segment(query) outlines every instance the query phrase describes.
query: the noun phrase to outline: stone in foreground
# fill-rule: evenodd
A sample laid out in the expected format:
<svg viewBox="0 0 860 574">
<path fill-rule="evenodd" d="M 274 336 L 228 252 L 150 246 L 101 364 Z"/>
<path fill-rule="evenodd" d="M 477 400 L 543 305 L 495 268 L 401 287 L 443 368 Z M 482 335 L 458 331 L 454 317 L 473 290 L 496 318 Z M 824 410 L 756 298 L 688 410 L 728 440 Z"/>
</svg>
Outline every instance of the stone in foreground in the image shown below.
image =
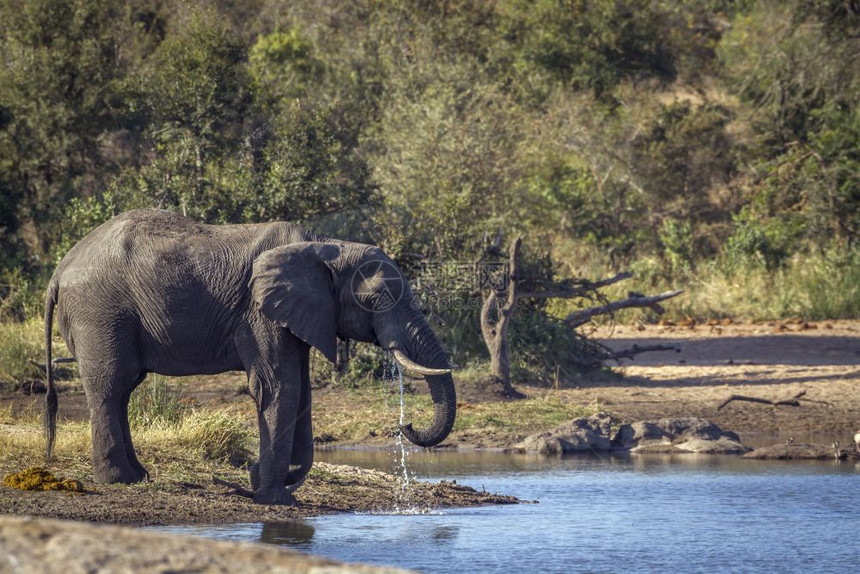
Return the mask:
<svg viewBox="0 0 860 574">
<path fill-rule="evenodd" d="M 26 517 L 0 516 L 0 572 L 63 574 L 70 572 L 124 572 L 275 573 L 331 573 L 348 572 L 391 573 L 406 572 L 400 569 L 349 564 L 258 544 L 226 542 L 137 530 L 130 528 Z"/>
</svg>

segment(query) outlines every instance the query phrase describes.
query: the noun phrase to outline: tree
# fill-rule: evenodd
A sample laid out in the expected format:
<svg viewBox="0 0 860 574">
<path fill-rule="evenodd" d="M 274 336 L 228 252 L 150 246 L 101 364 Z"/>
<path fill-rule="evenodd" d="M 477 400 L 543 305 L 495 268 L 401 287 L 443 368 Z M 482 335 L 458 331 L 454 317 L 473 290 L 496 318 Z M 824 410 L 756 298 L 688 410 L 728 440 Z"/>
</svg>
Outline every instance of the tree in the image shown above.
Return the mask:
<svg viewBox="0 0 860 574">
<path fill-rule="evenodd" d="M 566 280 L 554 282 L 538 281 L 540 287 L 535 290 L 523 289 L 526 279 L 522 273 L 521 249 L 523 237 L 519 236 L 510 244 L 508 259 L 508 275 L 492 284 L 482 304 L 480 317 L 482 334 L 490 356 L 491 376 L 494 382 L 501 385 L 504 396 L 523 397 L 513 386 L 511 380 L 511 356 L 508 332 L 519 301 L 527 299 L 576 298 L 586 298 L 592 295 L 602 300 L 600 304 L 570 313 L 561 321 L 570 329 L 574 329 L 588 322 L 595 316 L 613 313 L 621 309 L 636 307 L 649 307 L 658 314 L 664 313 L 661 302 L 679 295 L 684 291 L 676 290 L 649 297 L 638 293 L 630 293 L 626 299 L 609 302 L 599 293 L 599 289 L 631 277 L 629 272 L 620 273 L 610 278 L 595 282 L 584 280 Z M 585 363 L 599 363 L 604 360 L 623 357 L 631 357 L 643 352 L 677 350 L 675 346 L 658 345 L 650 347 L 638 347 L 613 353 L 600 346 L 592 346 L 593 355 L 579 360 Z"/>
<path fill-rule="evenodd" d="M 747 189 L 748 215 L 770 228 L 766 235 L 785 237 L 780 248 L 791 254 L 805 244 L 824 245 L 834 242 L 853 245 L 860 231 L 860 179 L 856 176 L 860 158 L 856 146 L 860 125 L 856 94 L 860 88 L 860 60 L 856 57 L 860 43 L 860 21 L 852 2 L 822 0 L 795 0 L 783 3 L 764 1 L 756 3 L 749 13 L 739 15 L 718 50 L 728 84 L 752 110 L 751 118 L 759 146 L 747 170 L 751 184 Z"/>
<path fill-rule="evenodd" d="M 522 397 L 511 385 L 510 348 L 508 340 L 508 328 L 517 304 L 520 266 L 520 250 L 522 242 L 522 237 L 518 236 L 511 244 L 509 256 L 509 275 L 502 284 L 493 286 L 482 304 L 480 320 L 482 333 L 490 355 L 491 365 L 491 375 L 496 383 L 501 384 L 505 395 Z M 494 321 L 492 314 L 496 316 Z"/>
<path fill-rule="evenodd" d="M 150 187 L 158 196 L 151 198 L 159 207 L 178 206 L 183 212 L 205 217 L 210 211 L 217 210 L 208 193 L 207 169 L 211 161 L 224 157 L 228 151 L 235 151 L 241 141 L 243 121 L 252 101 L 251 80 L 246 68 L 246 46 L 230 30 L 215 13 L 199 11 L 195 14 L 186 29 L 162 42 L 146 62 L 142 71 L 136 80 L 134 104 L 148 119 L 147 135 L 154 147 L 154 160 L 147 170 L 149 178 L 156 178 Z"/>
<path fill-rule="evenodd" d="M 123 156 L 114 156 L 111 136 L 123 128 L 121 103 L 117 100 L 119 83 L 125 74 L 128 54 L 123 48 L 134 42 L 142 32 L 131 21 L 122 3 L 115 0 L 37 0 L 25 2 L 5 0 L 0 3 L 0 18 L 4 23 L 4 33 L 0 41 L 0 158 L 0 186 L 3 230 L 0 239 L 7 246 L 27 244 L 28 255 L 42 255 L 52 240 L 54 231 L 48 223 L 59 218 L 66 201 L 75 196 L 86 197 L 96 193 L 119 168 Z"/>
</svg>

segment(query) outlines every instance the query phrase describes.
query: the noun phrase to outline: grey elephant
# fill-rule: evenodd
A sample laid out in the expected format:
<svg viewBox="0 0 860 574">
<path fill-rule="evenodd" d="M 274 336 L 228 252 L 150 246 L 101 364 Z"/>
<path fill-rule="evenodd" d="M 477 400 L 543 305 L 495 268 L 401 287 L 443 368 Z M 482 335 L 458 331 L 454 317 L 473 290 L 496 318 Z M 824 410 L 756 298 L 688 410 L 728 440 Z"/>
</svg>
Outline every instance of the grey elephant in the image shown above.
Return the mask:
<svg viewBox="0 0 860 574">
<path fill-rule="evenodd" d="M 447 357 L 414 301 L 413 293 L 397 267 L 379 248 L 369 245 L 321 238 L 293 224 L 282 222 L 247 225 L 206 225 L 163 210 L 137 210 L 121 214 L 98 227 L 66 253 L 52 277 L 46 295 L 47 391 L 45 417 L 48 459 L 53 449 L 58 401 L 51 374 L 51 333 L 54 313 L 62 336 L 78 364 L 91 418 L 93 471 L 96 481 L 128 483 L 142 481 L 148 474 L 136 457 L 128 422 L 128 398 L 149 372 L 172 376 L 212 374 L 239 369 L 247 374 L 250 392 L 256 404 L 260 437 L 259 460 L 250 473 L 256 503 L 295 504 L 294 491 L 302 484 L 313 462 L 309 353 L 312 346 L 334 362 L 338 337 L 373 343 L 392 351 L 401 365 L 426 377 L 435 409 L 430 427 L 419 431 L 406 424 L 401 431 L 414 444 L 427 447 L 441 443 L 450 432 L 456 416 L 456 395 Z"/>
</svg>

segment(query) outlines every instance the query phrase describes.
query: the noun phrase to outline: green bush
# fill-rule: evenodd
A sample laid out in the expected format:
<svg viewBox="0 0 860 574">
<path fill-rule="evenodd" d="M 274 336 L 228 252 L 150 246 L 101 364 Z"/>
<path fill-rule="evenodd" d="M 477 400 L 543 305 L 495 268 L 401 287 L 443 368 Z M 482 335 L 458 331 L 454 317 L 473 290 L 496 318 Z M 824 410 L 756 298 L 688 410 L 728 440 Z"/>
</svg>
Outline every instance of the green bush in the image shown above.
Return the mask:
<svg viewBox="0 0 860 574">
<path fill-rule="evenodd" d="M 28 379 L 44 377 L 44 372 L 30 361 L 44 363 L 44 324 L 37 319 L 25 322 L 0 322 L 0 383 L 20 383 Z"/>
<path fill-rule="evenodd" d="M 0 273 L 0 322 L 20 322 L 41 317 L 44 306 L 44 290 L 39 287 L 40 281 L 24 272 L 19 268 L 13 268 Z"/>
<path fill-rule="evenodd" d="M 745 207 L 734 219 L 735 231 L 726 243 L 725 252 L 726 261 L 729 266 L 741 266 L 748 261 L 759 260 L 769 272 L 780 268 L 797 249 L 804 225 L 789 213 L 781 217 L 765 218 L 757 217 L 751 209 Z"/>
<path fill-rule="evenodd" d="M 569 382 L 575 380 L 585 372 L 594 368 L 606 354 L 600 346 L 582 336 L 567 325 L 539 310 L 519 310 L 512 320 L 510 329 L 512 378 L 514 382 L 536 382 L 547 385 L 563 381 Z"/>
</svg>

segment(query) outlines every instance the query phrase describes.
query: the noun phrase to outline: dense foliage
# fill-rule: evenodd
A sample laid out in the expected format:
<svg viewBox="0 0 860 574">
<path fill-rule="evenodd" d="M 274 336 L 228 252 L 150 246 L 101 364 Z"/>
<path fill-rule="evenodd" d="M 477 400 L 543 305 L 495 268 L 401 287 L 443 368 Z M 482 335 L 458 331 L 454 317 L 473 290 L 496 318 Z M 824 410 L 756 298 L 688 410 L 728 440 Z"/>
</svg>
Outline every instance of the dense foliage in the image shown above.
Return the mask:
<svg viewBox="0 0 860 574">
<path fill-rule="evenodd" d="M 0 0 L 0 297 L 4 316 L 26 315 L 27 294 L 36 292 L 66 249 L 101 221 L 129 207 L 160 206 L 209 222 L 250 222 L 289 218 L 331 235 L 377 242 L 407 266 L 426 258 L 473 261 L 497 229 L 525 234 L 527 244 L 553 252 L 554 263 L 578 271 L 574 257 L 598 259 L 607 271 L 647 259 L 661 280 L 679 282 L 716 261 L 724 273 L 757 266 L 772 273 L 809 254 L 855 264 L 860 220 L 860 2 L 841 0 L 363 0 L 229 1 L 208 0 Z"/>
</svg>

